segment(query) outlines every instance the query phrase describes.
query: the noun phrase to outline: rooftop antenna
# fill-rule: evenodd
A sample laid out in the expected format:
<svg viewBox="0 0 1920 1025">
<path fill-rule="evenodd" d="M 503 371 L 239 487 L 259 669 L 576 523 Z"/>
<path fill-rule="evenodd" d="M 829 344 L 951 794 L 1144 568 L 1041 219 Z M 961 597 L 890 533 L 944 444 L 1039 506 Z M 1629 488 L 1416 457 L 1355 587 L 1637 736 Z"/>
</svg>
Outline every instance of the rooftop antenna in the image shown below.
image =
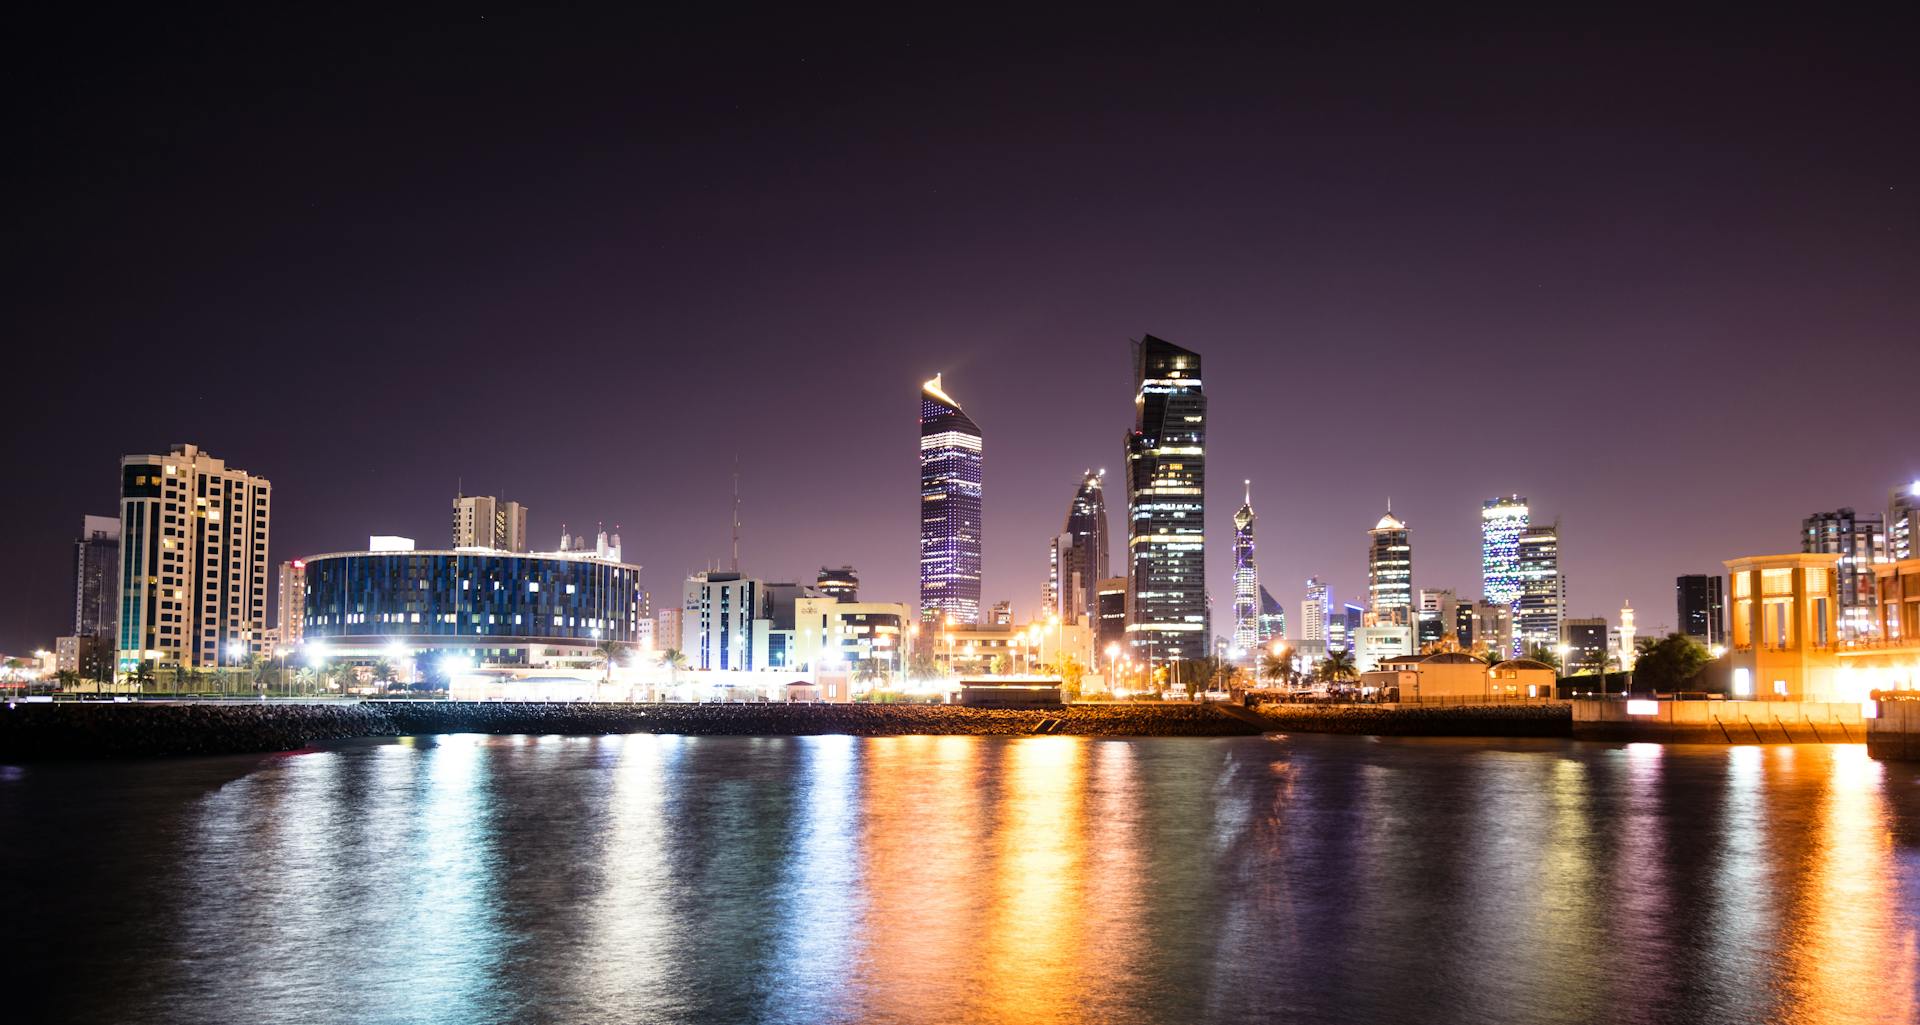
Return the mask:
<svg viewBox="0 0 1920 1025">
<path fill-rule="evenodd" d="M 1250 507 L 1251 502 L 1250 491 L 1250 479 L 1245 479 L 1243 482 L 1246 488 L 1245 495 L 1245 504 Z"/>
<path fill-rule="evenodd" d="M 734 573 L 739 573 L 739 546 L 740 512 L 739 478 L 738 457 L 736 452 L 734 460 L 733 483 L 732 555 L 731 568 Z"/>
</svg>

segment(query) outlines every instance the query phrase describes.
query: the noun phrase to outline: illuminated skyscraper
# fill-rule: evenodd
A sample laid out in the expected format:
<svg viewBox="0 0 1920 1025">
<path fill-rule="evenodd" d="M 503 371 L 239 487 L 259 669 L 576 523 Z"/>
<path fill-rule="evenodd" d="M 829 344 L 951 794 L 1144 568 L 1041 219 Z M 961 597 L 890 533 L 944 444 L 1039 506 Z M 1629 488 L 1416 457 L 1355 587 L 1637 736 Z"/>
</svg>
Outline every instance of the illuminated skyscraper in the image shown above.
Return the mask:
<svg viewBox="0 0 1920 1025">
<path fill-rule="evenodd" d="M 1488 499 L 1483 505 L 1483 599 L 1488 603 L 1511 606 L 1520 599 L 1519 539 L 1529 525 L 1529 508 L 1525 498 L 1514 494 L 1503 498 Z"/>
<path fill-rule="evenodd" d="M 1085 472 L 1069 508 L 1063 532 L 1052 540 L 1046 601 L 1048 609 L 1061 615 L 1063 622 L 1094 622 L 1099 614 L 1099 584 L 1110 575 L 1108 529 L 1103 490 L 1104 470 Z"/>
<path fill-rule="evenodd" d="M 1284 607 L 1263 585 L 1258 590 L 1261 610 L 1258 620 L 1260 641 L 1264 643 L 1271 640 L 1278 640 L 1287 638 L 1287 619 Z"/>
<path fill-rule="evenodd" d="M 1205 575 L 1204 509 L 1206 410 L 1200 355 L 1149 334 L 1134 344 L 1136 422 L 1126 439 L 1129 492 L 1129 574 L 1133 599 L 1127 632 L 1133 649 L 1152 664 L 1203 659 L 1209 655 L 1209 630 Z"/>
<path fill-rule="evenodd" d="M 1887 560 L 1887 541 L 1881 516 L 1875 515 L 1857 515 L 1851 507 L 1816 513 L 1802 521 L 1802 552 L 1841 555 L 1838 567 L 1840 624 L 1843 638 L 1855 639 L 1871 635 L 1875 631 L 1879 617 L 1877 592 L 1873 567 Z"/>
<path fill-rule="evenodd" d="M 1517 654 L 1523 655 L 1536 646 L 1553 648 L 1561 643 L 1565 610 L 1565 583 L 1559 567 L 1557 526 L 1533 525 L 1523 532 L 1518 540 L 1518 561 L 1522 592 L 1514 605 Z"/>
<path fill-rule="evenodd" d="M 1251 507 L 1250 481 L 1245 481 L 1246 493 L 1244 502 L 1234 515 L 1234 618 L 1233 647 L 1243 652 L 1252 652 L 1261 640 L 1260 616 L 1261 612 L 1260 591 L 1255 560 L 1254 526 L 1256 517 Z"/>
<path fill-rule="evenodd" d="M 921 454 L 920 612 L 923 619 L 950 617 L 955 624 L 978 625 L 980 615 L 982 511 L 982 436 L 979 428 L 942 389 L 940 374 L 923 385 L 920 416 Z"/>
<path fill-rule="evenodd" d="M 1413 597 L 1411 589 L 1411 561 L 1410 532 L 1406 524 L 1392 514 L 1389 503 L 1388 511 L 1369 532 L 1368 581 L 1369 602 L 1377 625 L 1413 625 Z"/>
</svg>

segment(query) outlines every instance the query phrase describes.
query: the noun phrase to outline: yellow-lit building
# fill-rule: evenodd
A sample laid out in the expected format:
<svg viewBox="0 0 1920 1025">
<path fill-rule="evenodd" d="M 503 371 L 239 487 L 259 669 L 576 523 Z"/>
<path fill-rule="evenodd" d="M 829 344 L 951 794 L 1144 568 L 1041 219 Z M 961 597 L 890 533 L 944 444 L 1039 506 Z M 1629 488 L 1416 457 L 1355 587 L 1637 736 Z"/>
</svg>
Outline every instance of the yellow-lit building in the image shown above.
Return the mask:
<svg viewBox="0 0 1920 1025">
<path fill-rule="evenodd" d="M 1406 655 L 1381 660 L 1377 669 L 1362 675 L 1362 687 L 1383 690 L 1396 687 L 1399 702 L 1470 703 L 1476 701 L 1531 699 L 1547 700 L 1555 696 L 1556 674 L 1552 668 L 1534 660 L 1518 659 L 1502 661 L 1490 667 L 1479 659 L 1461 652 L 1443 652 L 1427 655 Z"/>
<path fill-rule="evenodd" d="M 1732 698 L 1824 702 L 1859 700 L 1864 695 L 1851 693 L 1858 688 L 1843 686 L 1839 662 L 1838 555 L 1815 552 L 1728 559 L 1730 629 L 1728 657 Z"/>
<path fill-rule="evenodd" d="M 1849 694 L 1867 695 L 1876 690 L 1920 690 L 1920 558 L 1874 565 L 1875 591 L 1879 600 L 1873 634 L 1846 641 L 1838 651 L 1842 688 Z"/>
</svg>

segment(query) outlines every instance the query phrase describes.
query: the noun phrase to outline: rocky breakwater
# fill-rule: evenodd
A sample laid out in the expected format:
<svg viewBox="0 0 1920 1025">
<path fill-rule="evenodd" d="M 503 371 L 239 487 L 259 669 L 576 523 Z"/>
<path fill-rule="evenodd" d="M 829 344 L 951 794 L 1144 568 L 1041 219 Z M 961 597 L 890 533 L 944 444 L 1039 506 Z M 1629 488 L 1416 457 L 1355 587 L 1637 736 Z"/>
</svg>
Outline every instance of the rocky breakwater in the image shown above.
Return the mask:
<svg viewBox="0 0 1920 1025">
<path fill-rule="evenodd" d="M 1436 706 L 1383 705 L 1262 704 L 1256 710 L 1260 718 L 1272 724 L 1267 728 L 1280 731 L 1395 736 L 1511 737 L 1568 737 L 1572 735 L 1572 712 L 1569 704 L 1556 703 Z"/>
<path fill-rule="evenodd" d="M 76 702 L 52 704 L 10 703 L 0 709 L 0 759 L 105 758 L 200 755 L 293 750 L 323 741 L 390 734 L 388 718 L 377 708 L 358 704 L 175 703 Z"/>
<path fill-rule="evenodd" d="M 1090 705 L 1047 710 L 998 710 L 919 705 L 647 704 L 462 702 L 421 701 L 352 704 L 100 703 L 19 704 L 0 710 L 0 759 L 151 757 L 293 750 L 327 741 L 356 738 L 457 733 L 585 735 L 635 733 L 702 735 L 1021 735 L 1034 734 L 1150 737 L 1251 735 L 1260 729 L 1214 707 L 1178 704 Z"/>
</svg>

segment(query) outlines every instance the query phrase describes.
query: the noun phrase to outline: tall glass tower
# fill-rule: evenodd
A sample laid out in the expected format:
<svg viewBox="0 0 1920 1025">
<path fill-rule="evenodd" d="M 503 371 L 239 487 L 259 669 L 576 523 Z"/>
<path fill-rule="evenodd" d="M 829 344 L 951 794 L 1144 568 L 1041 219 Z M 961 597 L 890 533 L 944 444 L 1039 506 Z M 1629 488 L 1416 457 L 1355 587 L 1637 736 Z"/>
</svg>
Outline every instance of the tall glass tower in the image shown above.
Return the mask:
<svg viewBox="0 0 1920 1025">
<path fill-rule="evenodd" d="M 923 385 L 920 408 L 921 452 L 920 610 L 923 619 L 951 618 L 956 624 L 977 625 L 980 613 L 982 480 L 982 436 L 979 428 L 943 390 L 940 374 Z"/>
<path fill-rule="evenodd" d="M 1136 421 L 1126 440 L 1129 492 L 1128 571 L 1133 602 L 1127 629 L 1131 648 L 1151 665 L 1205 658 L 1210 652 L 1204 552 L 1205 407 L 1200 355 L 1149 334 L 1134 343 Z"/>
<path fill-rule="evenodd" d="M 1234 628 L 1231 647 L 1244 654 L 1253 652 L 1260 642 L 1262 635 L 1260 616 L 1262 611 L 1261 594 L 1255 560 L 1254 527 L 1256 516 L 1251 506 L 1249 480 L 1244 482 L 1246 490 L 1243 504 L 1234 515 Z"/>
<path fill-rule="evenodd" d="M 1056 539 L 1050 566 L 1048 604 L 1067 622 L 1095 622 L 1098 618 L 1099 583 L 1110 576 L 1108 527 L 1103 488 L 1104 471 L 1086 471 L 1070 505 L 1063 531 Z"/>
<path fill-rule="evenodd" d="M 1413 598 L 1411 586 L 1411 560 L 1410 531 L 1406 524 L 1391 513 L 1390 509 L 1369 532 L 1368 584 L 1369 600 L 1376 622 L 1382 625 L 1413 625 Z"/>
<path fill-rule="evenodd" d="M 1520 538 L 1529 525 L 1529 508 L 1525 497 L 1512 495 L 1483 502 L 1483 601 L 1511 608 L 1521 597 L 1520 554 Z"/>
</svg>

